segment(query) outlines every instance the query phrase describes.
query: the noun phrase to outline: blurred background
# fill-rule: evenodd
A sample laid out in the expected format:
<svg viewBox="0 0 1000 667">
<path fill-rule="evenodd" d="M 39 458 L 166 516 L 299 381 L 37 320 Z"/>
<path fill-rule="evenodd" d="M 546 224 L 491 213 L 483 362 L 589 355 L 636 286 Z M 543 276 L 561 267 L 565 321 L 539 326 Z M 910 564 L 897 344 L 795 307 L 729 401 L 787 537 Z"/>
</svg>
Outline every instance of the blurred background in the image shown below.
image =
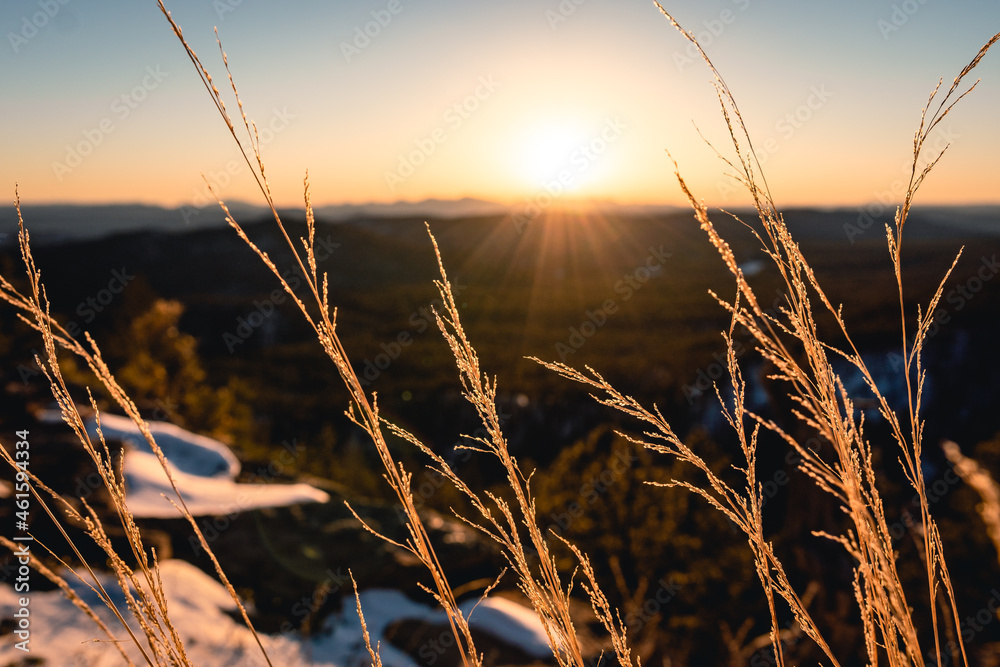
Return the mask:
<svg viewBox="0 0 1000 667">
<path fill-rule="evenodd" d="M 719 413 L 713 382 L 726 392 L 722 333 L 729 319 L 708 290 L 730 299 L 732 278 L 687 209 L 667 149 L 696 196 L 754 222 L 747 199 L 701 134 L 727 157 L 731 146 L 705 64 L 651 3 L 584 0 L 507 3 L 387 0 L 343 3 L 218 0 L 167 5 L 221 89 L 228 86 L 211 27 L 217 26 L 249 118 L 256 122 L 270 186 L 293 238 L 305 233 L 302 176 L 309 170 L 321 270 L 327 271 L 340 334 L 356 371 L 385 413 L 449 459 L 470 486 L 510 493 L 494 465 L 460 448 L 479 427 L 433 319 L 437 268 L 424 223 L 435 233 L 469 334 L 487 372 L 498 376 L 498 406 L 512 450 L 534 477 L 543 526 L 570 538 L 590 554 L 613 602 L 620 605 L 643 660 L 666 664 L 769 664 L 767 610 L 744 540 L 715 512 L 683 490 L 649 487 L 645 482 L 692 478 L 689 471 L 626 440 L 641 430 L 525 357 L 591 366 L 646 405 L 656 404 L 685 441 L 721 472 L 739 460 L 739 449 Z M 402 535 L 374 450 L 344 415 L 348 399 L 334 368 L 272 276 L 222 219 L 210 185 L 301 295 L 305 284 L 262 202 L 253 177 L 155 2 L 14 1 L 0 7 L 2 82 L 0 179 L 13 199 L 15 181 L 53 312 L 75 337 L 90 331 L 145 417 L 217 439 L 240 458 L 240 482 L 306 482 L 330 494 L 330 502 L 237 511 L 211 520 L 216 550 L 265 631 L 320 636 L 345 612 L 338 574 L 352 567 L 363 589 L 391 587 L 423 601 L 415 565 L 362 531 L 342 506 L 344 498 L 391 535 Z M 906 190 L 920 111 L 940 77 L 949 82 L 1000 27 L 1000 10 L 993 2 L 846 2 L 833 5 L 722 0 L 666 7 L 700 41 L 733 90 L 777 203 L 893 407 L 905 411 L 898 301 L 883 231 Z M 921 163 L 950 147 L 920 193 L 904 239 L 904 306 L 911 326 L 961 247 L 965 250 L 943 292 L 925 350 L 925 466 L 962 610 L 986 609 L 1000 575 L 998 556 L 978 512 L 979 496 L 956 478 L 939 445 L 952 439 L 995 475 L 1000 474 L 999 264 L 1000 80 L 996 54 L 989 54 L 967 82 L 984 81 L 931 135 Z M 784 444 L 764 436 L 760 451 L 767 531 L 841 653 L 863 662 L 847 556 L 810 531 L 842 529 L 837 506 L 798 471 Z M 62 428 L 38 420 L 52 399 L 34 357 L 41 343 L 9 307 L 0 310 L 1 442 L 28 423 L 38 432 L 37 461 L 58 490 L 73 496 L 92 472 Z M 451 518 L 465 503 L 405 442 L 391 443 L 411 471 L 420 507 L 433 516 L 446 567 L 467 595 L 478 595 L 503 565 L 490 545 Z M 864 413 L 906 579 L 919 597 L 924 583 L 911 497 L 887 428 L 860 377 L 844 366 L 842 378 Z M 821 451 L 824 445 L 792 416 L 790 400 L 745 331 L 734 340 L 748 387 L 748 406 Z M 780 312 L 783 284 L 747 228 L 720 212 L 712 215 L 767 309 Z M 142 526 L 159 552 L 211 569 L 178 521 L 146 518 Z M 0 270 L 25 288 L 12 203 L 0 208 Z M 976 664 L 996 664 L 1000 622 L 990 614 L 969 643 Z M 384 637 L 419 664 L 429 664 L 413 627 L 397 624 Z M 65 371 L 82 406 L 93 377 L 68 358 Z M 791 633 L 786 652 L 798 662 L 820 659 L 813 645 Z M 820 335 L 833 346 L 847 341 L 822 317 Z M 492 664 L 531 663 L 533 656 L 501 653 Z"/>
</svg>

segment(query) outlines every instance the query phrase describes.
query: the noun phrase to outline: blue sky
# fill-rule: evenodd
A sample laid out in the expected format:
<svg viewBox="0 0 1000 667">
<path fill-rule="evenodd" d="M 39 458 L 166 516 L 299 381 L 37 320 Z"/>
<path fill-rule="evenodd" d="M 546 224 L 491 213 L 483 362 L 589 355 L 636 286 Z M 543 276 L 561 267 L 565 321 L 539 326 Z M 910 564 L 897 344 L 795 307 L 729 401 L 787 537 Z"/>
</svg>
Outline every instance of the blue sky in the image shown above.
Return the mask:
<svg viewBox="0 0 1000 667">
<path fill-rule="evenodd" d="M 742 199 L 727 186 L 724 167 L 699 137 L 694 125 L 725 153 L 727 139 L 706 67 L 690 58 L 686 43 L 649 2 L 637 0 L 361 0 L 353 2 L 234 0 L 177 0 L 166 3 L 191 43 L 219 82 L 225 79 L 212 28 L 217 26 L 249 114 L 266 131 L 264 152 L 274 193 L 282 204 L 300 203 L 303 172 L 309 168 L 316 203 L 387 201 L 471 196 L 507 202 L 523 201 L 548 188 L 562 188 L 567 196 L 644 203 L 682 203 L 665 150 L 669 148 L 699 198 L 729 206 Z M 921 107 L 940 76 L 948 83 L 1000 26 L 1000 6 L 996 2 L 936 0 L 897 2 L 851 0 L 834 3 L 746 0 L 665 3 L 685 27 L 697 34 L 736 95 L 755 141 L 765 154 L 765 171 L 779 204 L 858 205 L 889 191 L 903 177 Z M 203 172 L 225 198 L 256 201 L 251 178 L 186 56 L 152 0 L 8 0 L 0 6 L 0 70 L 5 93 L 0 112 L 0 181 L 12 196 L 15 180 L 27 202 L 143 202 L 174 206 L 204 202 Z M 936 145 L 953 144 L 948 156 L 924 188 L 924 203 L 1000 202 L 1000 128 L 994 119 L 1000 103 L 1000 47 L 976 69 L 981 85 L 942 126 Z"/>
</svg>

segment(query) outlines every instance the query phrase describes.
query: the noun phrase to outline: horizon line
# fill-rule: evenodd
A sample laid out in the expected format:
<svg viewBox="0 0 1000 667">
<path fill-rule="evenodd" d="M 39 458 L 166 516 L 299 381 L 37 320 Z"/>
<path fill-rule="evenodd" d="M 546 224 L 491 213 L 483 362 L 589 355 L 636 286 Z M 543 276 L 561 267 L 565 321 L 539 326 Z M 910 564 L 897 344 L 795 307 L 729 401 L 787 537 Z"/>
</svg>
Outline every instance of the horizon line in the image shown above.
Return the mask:
<svg viewBox="0 0 1000 667">
<path fill-rule="evenodd" d="M 356 202 L 346 201 L 312 204 L 313 209 L 335 208 L 398 207 L 429 205 L 457 205 L 492 207 L 499 209 L 515 209 L 531 203 L 530 199 L 511 203 L 470 197 L 452 198 L 431 198 L 416 200 L 370 201 Z M 198 206 L 187 204 L 169 204 L 131 200 L 93 202 L 70 200 L 52 200 L 32 202 L 21 199 L 21 208 L 60 207 L 87 208 L 112 207 L 138 207 L 159 209 L 169 211 L 187 209 L 205 210 L 218 208 L 217 204 Z M 595 208 L 654 208 L 691 210 L 689 203 L 648 202 L 633 202 L 625 203 L 609 200 L 566 199 L 543 203 L 542 208 L 551 209 L 590 207 Z M 858 203 L 827 203 L 823 202 L 803 203 L 793 203 L 779 207 L 779 210 L 801 210 L 806 209 L 828 211 L 857 210 L 880 205 L 885 207 L 902 205 L 902 201 L 883 202 L 876 199 Z M 914 202 L 911 208 L 1000 208 L 1000 199 L 983 201 L 974 200 L 965 202 Z M 227 206 L 239 206 L 268 210 L 268 205 L 239 199 L 225 201 Z M 724 205 L 708 202 L 709 208 L 753 208 L 753 203 Z M 303 203 L 276 205 L 277 210 L 305 210 Z M 11 200 L 8 205 L 13 210 L 15 201 Z"/>
</svg>

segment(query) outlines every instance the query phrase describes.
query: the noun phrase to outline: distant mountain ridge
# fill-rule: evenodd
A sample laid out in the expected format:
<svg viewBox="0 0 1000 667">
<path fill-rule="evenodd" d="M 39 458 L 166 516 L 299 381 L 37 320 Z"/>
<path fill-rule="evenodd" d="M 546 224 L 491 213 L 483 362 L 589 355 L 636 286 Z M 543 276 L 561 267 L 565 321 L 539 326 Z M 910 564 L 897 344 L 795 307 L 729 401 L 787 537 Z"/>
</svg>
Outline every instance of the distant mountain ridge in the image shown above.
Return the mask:
<svg viewBox="0 0 1000 667">
<path fill-rule="evenodd" d="M 219 206 L 169 208 L 142 204 L 44 204 L 38 205 L 22 204 L 22 213 L 29 228 L 42 240 L 65 240 L 100 237 L 123 232 L 142 231 L 184 232 L 225 226 L 225 217 Z M 417 202 L 407 202 L 328 205 L 315 208 L 316 218 L 336 222 L 354 219 L 425 217 L 436 219 L 452 219 L 506 214 L 510 207 L 480 199 L 464 198 L 456 200 L 429 199 Z M 242 223 L 252 222 L 268 215 L 268 209 L 263 206 L 236 201 L 227 203 L 229 210 Z M 0 210 L 0 243 L 18 229 L 14 207 L 5 207 Z M 281 213 L 301 217 L 302 209 L 279 209 Z"/>
<path fill-rule="evenodd" d="M 152 231 L 179 233 L 226 226 L 224 215 L 218 206 L 169 208 L 139 204 L 110 204 L 88 205 L 62 204 L 22 205 L 25 222 L 39 242 L 55 242 L 100 237 L 134 231 Z M 464 198 L 455 200 L 433 199 L 409 202 L 325 205 L 315 208 L 316 218 L 330 222 L 388 221 L 406 219 L 452 220 L 522 214 L 522 206 L 512 206 L 475 198 Z M 920 238 L 1000 237 L 1000 205 L 914 207 L 908 231 Z M 826 209 L 812 208 L 787 209 L 785 219 L 794 219 L 806 237 L 851 240 L 882 235 L 883 223 L 891 223 L 892 211 L 886 209 L 877 217 L 868 216 L 871 207 Z M 561 207 L 622 218 L 673 216 L 686 213 L 686 208 L 667 205 L 623 205 L 610 202 L 560 202 L 551 208 Z M 230 211 L 242 223 L 251 223 L 269 215 L 265 207 L 238 201 L 228 204 Z M 14 207 L 0 207 L 0 245 L 13 242 L 12 236 L 18 230 Z M 278 209 L 283 214 L 295 219 L 303 216 L 302 209 Z M 757 217 L 750 210 L 747 220 Z"/>
</svg>

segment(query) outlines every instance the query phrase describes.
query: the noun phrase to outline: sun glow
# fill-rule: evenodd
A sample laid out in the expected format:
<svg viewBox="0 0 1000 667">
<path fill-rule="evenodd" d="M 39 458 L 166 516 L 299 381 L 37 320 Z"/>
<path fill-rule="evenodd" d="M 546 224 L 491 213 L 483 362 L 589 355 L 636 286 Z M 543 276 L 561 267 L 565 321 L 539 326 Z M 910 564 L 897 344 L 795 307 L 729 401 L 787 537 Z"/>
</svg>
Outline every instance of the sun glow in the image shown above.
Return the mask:
<svg viewBox="0 0 1000 667">
<path fill-rule="evenodd" d="M 599 125 L 570 119 L 561 119 L 540 123 L 523 134 L 520 150 L 516 152 L 514 170 L 522 184 L 533 191 L 544 190 L 553 196 L 566 193 L 576 196 L 585 195 L 601 185 L 612 170 L 609 158 L 613 152 L 614 144 L 620 133 L 612 120 Z"/>
<path fill-rule="evenodd" d="M 520 152 L 521 168 L 524 178 L 534 185 L 540 185 L 545 181 L 558 175 L 558 172 L 569 167 L 572 154 L 578 145 L 584 142 L 585 136 L 580 126 L 567 125 L 551 125 L 535 128 L 528 136 Z"/>
</svg>

